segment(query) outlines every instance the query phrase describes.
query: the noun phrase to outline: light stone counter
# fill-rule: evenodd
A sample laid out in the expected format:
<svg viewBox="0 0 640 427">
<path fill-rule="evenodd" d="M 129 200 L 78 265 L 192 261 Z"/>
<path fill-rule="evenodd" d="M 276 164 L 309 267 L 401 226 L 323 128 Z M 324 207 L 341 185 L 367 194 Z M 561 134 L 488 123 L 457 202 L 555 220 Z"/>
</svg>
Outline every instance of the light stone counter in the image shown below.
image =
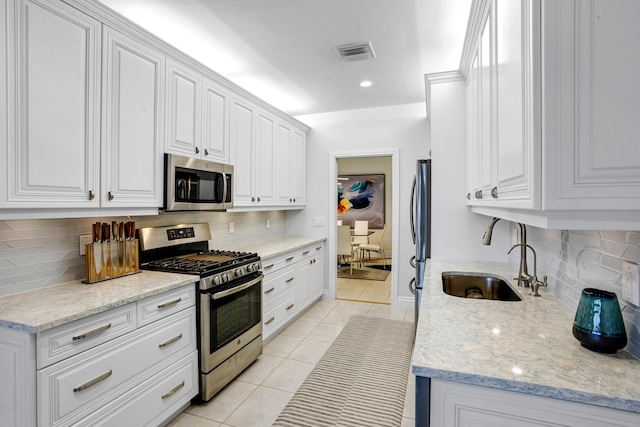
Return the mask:
<svg viewBox="0 0 640 427">
<path fill-rule="evenodd" d="M 623 350 L 614 355 L 599 354 L 582 347 L 571 333 L 575 313 L 550 294 L 545 286 L 540 288 L 541 297 L 528 296 L 528 288 L 519 288 L 513 278 L 518 268 L 505 263 L 467 262 L 448 262 L 431 260 L 427 264 L 425 280 L 412 363 L 412 371 L 415 375 L 597 405 L 640 413 L 640 361 Z M 467 299 L 447 295 L 442 290 L 441 275 L 442 271 L 470 271 L 496 274 L 509 282 L 525 300 L 517 302 Z"/>
<path fill-rule="evenodd" d="M 268 259 L 312 244 L 325 241 L 326 238 L 290 236 L 280 238 L 256 242 L 240 246 L 231 247 L 226 249 L 238 251 L 257 252 L 260 256 L 262 260 Z"/>
<path fill-rule="evenodd" d="M 0 297 L 0 327 L 12 328 L 30 333 L 36 333 L 148 297 L 191 284 L 199 280 L 199 276 L 148 271 L 144 271 L 140 273 L 86 285 L 80 281 L 75 281 L 31 291 Z"/>
</svg>

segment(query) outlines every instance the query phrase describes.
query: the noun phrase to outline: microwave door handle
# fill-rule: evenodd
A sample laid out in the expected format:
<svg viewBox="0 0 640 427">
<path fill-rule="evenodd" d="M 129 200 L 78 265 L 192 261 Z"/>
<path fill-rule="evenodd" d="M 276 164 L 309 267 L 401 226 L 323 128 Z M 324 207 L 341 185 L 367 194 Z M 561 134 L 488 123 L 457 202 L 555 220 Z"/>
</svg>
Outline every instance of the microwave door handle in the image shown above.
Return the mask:
<svg viewBox="0 0 640 427">
<path fill-rule="evenodd" d="M 260 276 L 248 282 L 242 284 L 236 287 L 226 290 L 212 294 L 210 294 L 211 299 L 216 300 L 220 299 L 239 292 L 248 288 L 262 281 L 264 276 L 261 274 Z"/>
<path fill-rule="evenodd" d="M 410 226 L 412 239 L 414 244 L 416 243 L 416 235 L 414 223 L 414 210 L 415 194 L 417 177 L 414 176 L 410 199 Z"/>
<path fill-rule="evenodd" d="M 226 203 L 227 195 L 227 190 L 228 192 L 227 185 L 227 174 L 224 172 L 222 172 L 222 182 L 223 186 L 222 197 L 221 203 Z"/>
</svg>

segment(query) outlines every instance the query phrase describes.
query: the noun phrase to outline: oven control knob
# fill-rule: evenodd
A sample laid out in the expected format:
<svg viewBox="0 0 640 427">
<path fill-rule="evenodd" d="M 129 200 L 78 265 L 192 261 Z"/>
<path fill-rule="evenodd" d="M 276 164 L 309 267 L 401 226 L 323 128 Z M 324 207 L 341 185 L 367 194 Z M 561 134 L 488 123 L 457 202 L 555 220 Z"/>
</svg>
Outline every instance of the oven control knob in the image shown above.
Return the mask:
<svg viewBox="0 0 640 427">
<path fill-rule="evenodd" d="M 220 276 L 221 278 L 222 283 L 224 283 L 228 282 L 229 279 L 227 273 L 225 273 Z"/>
<path fill-rule="evenodd" d="M 249 264 L 248 266 L 247 264 L 247 272 L 253 272 L 254 270 L 254 266 L 253 264 Z"/>
<path fill-rule="evenodd" d="M 220 285 L 221 283 L 221 277 L 219 276 L 214 276 L 212 280 L 213 284 L 216 285 Z"/>
<path fill-rule="evenodd" d="M 241 269 L 236 269 L 234 272 L 235 276 L 238 277 L 242 276 L 243 274 L 243 270 Z"/>
</svg>

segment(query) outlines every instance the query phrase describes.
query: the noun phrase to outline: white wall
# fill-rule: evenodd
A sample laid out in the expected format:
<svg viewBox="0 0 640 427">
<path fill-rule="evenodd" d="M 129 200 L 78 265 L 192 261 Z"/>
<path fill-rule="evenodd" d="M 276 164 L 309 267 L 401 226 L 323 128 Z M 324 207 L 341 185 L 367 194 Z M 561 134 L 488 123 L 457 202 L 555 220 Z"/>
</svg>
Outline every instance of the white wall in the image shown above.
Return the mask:
<svg viewBox="0 0 640 427">
<path fill-rule="evenodd" d="M 303 211 L 287 212 L 287 235 L 307 235 L 328 237 L 328 220 L 331 216 L 329 210 L 331 205 L 328 200 L 329 188 L 335 177 L 329 177 L 329 157 L 331 152 L 337 152 L 379 149 L 397 149 L 399 153 L 399 227 L 397 231 L 399 237 L 398 260 L 393 260 L 398 269 L 397 296 L 409 302 L 413 297 L 407 285 L 414 273 L 408 262 L 414 252 L 408 222 L 411 184 L 415 173 L 415 159 L 427 157 L 430 146 L 429 141 L 429 130 L 424 103 L 413 104 L 300 116 L 296 118 L 312 127 L 307 139 L 307 165 L 306 207 Z M 321 227 L 314 227 L 314 217 L 321 217 L 325 219 L 325 225 Z M 329 286 L 335 286 L 335 277 L 328 277 Z"/>
<path fill-rule="evenodd" d="M 491 219 L 480 215 L 472 214 L 466 204 L 466 88 L 464 80 L 457 79 L 431 80 L 430 89 L 430 96 L 432 167 L 432 259 L 508 261 L 507 253 L 510 248 L 508 237 L 508 222 L 501 221 L 496 224 L 491 246 L 484 246 L 480 241 Z"/>
</svg>

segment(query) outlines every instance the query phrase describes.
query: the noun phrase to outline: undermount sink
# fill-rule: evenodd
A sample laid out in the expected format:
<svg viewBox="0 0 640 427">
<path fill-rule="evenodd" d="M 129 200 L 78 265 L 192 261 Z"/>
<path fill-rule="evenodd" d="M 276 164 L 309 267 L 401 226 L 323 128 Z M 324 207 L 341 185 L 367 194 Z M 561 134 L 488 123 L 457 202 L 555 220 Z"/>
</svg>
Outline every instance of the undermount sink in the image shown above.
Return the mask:
<svg viewBox="0 0 640 427">
<path fill-rule="evenodd" d="M 443 291 L 447 294 L 458 297 L 466 298 L 496 300 L 505 301 L 521 301 L 522 299 L 511 287 L 507 282 L 497 276 L 486 273 L 460 272 L 442 272 Z"/>
</svg>

